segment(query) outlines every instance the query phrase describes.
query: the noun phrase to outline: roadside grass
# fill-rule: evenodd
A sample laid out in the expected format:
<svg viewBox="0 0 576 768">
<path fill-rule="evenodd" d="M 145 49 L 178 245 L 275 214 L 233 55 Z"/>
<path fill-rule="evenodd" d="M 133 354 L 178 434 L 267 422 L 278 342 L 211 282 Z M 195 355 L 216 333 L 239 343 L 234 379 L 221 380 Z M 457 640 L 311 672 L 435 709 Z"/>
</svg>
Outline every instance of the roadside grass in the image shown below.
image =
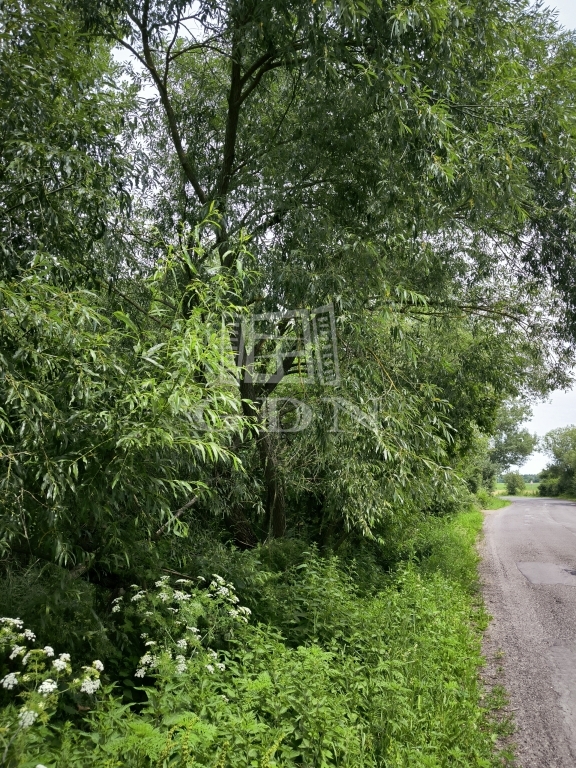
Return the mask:
<svg viewBox="0 0 576 768">
<path fill-rule="evenodd" d="M 490 496 L 488 500 L 482 504 L 482 508 L 486 510 L 494 510 L 502 508 L 509 506 L 511 502 L 505 499 L 499 498 L 496 496 Z"/>
<path fill-rule="evenodd" d="M 111 693 L 96 713 L 79 722 L 57 720 L 19 732 L 8 765 L 21 768 L 37 765 L 100 768 L 107 766 L 184 765 L 192 744 L 197 768 L 245 768 L 249 766 L 293 768 L 304 765 L 332 768 L 501 768 L 512 765 L 510 754 L 495 747 L 504 730 L 497 713 L 507 701 L 502 690 L 487 691 L 478 674 L 484 663 L 480 640 L 489 620 L 478 587 L 478 553 L 475 546 L 483 524 L 483 512 L 474 507 L 455 516 L 430 517 L 407 544 L 406 557 L 383 579 L 382 568 L 367 556 L 348 561 L 310 549 L 279 573 L 262 569 L 262 553 L 250 552 L 240 555 L 244 563 L 244 604 L 249 596 L 245 590 L 251 578 L 259 585 L 251 600 L 252 617 L 220 651 L 227 661 L 218 672 L 200 660 L 191 675 L 175 677 L 170 663 L 140 689 L 150 704 L 130 710 Z M 15 720 L 13 704 L 1 712 L 6 727 Z M 197 587 L 195 600 L 201 601 L 202 588 Z M 364 570 L 361 590 L 357 573 Z M 171 635 L 182 631 L 169 624 Z M 175 621 L 169 614 L 162 621 Z"/>
</svg>

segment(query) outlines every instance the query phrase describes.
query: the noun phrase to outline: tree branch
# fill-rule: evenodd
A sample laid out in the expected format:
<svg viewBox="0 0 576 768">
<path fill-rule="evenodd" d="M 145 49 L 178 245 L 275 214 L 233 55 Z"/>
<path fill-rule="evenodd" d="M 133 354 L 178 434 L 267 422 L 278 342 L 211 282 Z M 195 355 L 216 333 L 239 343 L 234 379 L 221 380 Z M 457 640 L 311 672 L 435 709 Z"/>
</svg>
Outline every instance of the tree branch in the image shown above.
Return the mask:
<svg viewBox="0 0 576 768">
<path fill-rule="evenodd" d="M 172 518 L 164 523 L 154 534 L 154 539 L 158 539 L 162 534 L 168 526 L 171 523 L 175 520 L 179 519 L 184 513 L 196 503 L 199 497 L 195 495 L 191 500 L 173 514 Z"/>
</svg>

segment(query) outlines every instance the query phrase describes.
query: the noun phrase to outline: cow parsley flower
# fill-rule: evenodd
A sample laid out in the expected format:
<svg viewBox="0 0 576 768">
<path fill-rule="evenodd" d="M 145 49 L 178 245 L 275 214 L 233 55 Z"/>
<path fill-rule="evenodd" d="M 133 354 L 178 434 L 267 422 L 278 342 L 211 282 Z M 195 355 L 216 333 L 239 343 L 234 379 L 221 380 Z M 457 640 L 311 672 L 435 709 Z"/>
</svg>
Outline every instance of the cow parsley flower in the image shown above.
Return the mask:
<svg viewBox="0 0 576 768">
<path fill-rule="evenodd" d="M 80 689 L 80 691 L 86 693 L 90 695 L 94 694 L 100 686 L 100 680 L 98 679 L 85 678 L 82 682 Z"/>
<path fill-rule="evenodd" d="M 8 673 L 2 680 L 2 687 L 10 690 L 15 687 L 18 683 L 17 678 L 18 673 Z"/>
<path fill-rule="evenodd" d="M 45 696 L 47 696 L 57 690 L 58 686 L 54 680 L 50 679 L 45 679 L 38 688 L 38 692 Z"/>
<path fill-rule="evenodd" d="M 5 623 L 13 626 L 16 628 L 23 628 L 24 621 L 18 618 L 2 617 L 0 619 L 0 623 L 4 624 Z"/>
<path fill-rule="evenodd" d="M 165 592 L 163 591 L 158 594 L 159 599 L 165 602 L 169 600 L 169 595 Z"/>
<path fill-rule="evenodd" d="M 104 671 L 104 667 L 103 663 L 99 660 L 95 660 L 92 664 L 92 667 L 97 670 L 97 671 L 102 672 Z"/>
<path fill-rule="evenodd" d="M 38 716 L 38 712 L 24 708 L 19 711 L 18 718 L 21 729 L 25 729 L 29 727 L 34 723 Z"/>
<path fill-rule="evenodd" d="M 50 646 L 46 645 L 43 649 L 47 657 L 53 657 L 54 655 L 54 649 Z"/>
<path fill-rule="evenodd" d="M 145 676 L 146 672 L 145 668 L 138 668 L 135 673 L 135 677 L 142 678 Z"/>
<path fill-rule="evenodd" d="M 145 592 L 143 591 L 139 591 L 131 597 L 131 602 L 136 602 L 144 598 L 145 596 Z"/>
<path fill-rule="evenodd" d="M 190 600 L 191 596 L 190 594 L 177 590 L 175 590 L 173 596 L 176 601 L 181 602 L 185 601 Z"/>
<path fill-rule="evenodd" d="M 210 674 L 214 672 L 214 666 L 211 664 L 207 664 L 206 667 L 206 668 Z"/>
<path fill-rule="evenodd" d="M 10 661 L 14 659 L 19 655 L 27 650 L 25 646 L 23 646 L 15 645 L 12 649 L 12 651 L 9 657 Z"/>
<path fill-rule="evenodd" d="M 24 633 L 24 637 L 28 640 L 33 641 L 36 639 L 36 635 L 30 630 L 25 628 Z"/>
<path fill-rule="evenodd" d="M 216 665 L 220 671 L 224 671 L 225 669 L 226 668 L 224 663 L 217 663 Z"/>
<path fill-rule="evenodd" d="M 176 644 L 179 648 L 186 649 L 187 647 L 187 642 L 184 638 L 177 640 Z"/>
<path fill-rule="evenodd" d="M 177 663 L 176 668 L 176 673 L 181 674 L 185 672 L 187 668 L 186 664 L 186 660 L 184 656 L 182 655 L 177 655 L 176 658 Z"/>
</svg>

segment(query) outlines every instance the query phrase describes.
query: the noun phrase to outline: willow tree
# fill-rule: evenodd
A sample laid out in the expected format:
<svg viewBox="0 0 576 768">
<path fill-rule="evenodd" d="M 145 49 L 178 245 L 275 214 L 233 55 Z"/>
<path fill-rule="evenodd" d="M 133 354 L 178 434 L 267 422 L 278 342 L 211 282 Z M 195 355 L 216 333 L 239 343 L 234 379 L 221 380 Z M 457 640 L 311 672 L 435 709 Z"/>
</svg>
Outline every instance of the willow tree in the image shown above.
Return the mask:
<svg viewBox="0 0 576 768">
<path fill-rule="evenodd" d="M 236 276 L 243 268 L 232 245 L 244 230 L 250 234 L 259 279 L 247 284 L 240 303 L 259 312 L 319 306 L 335 300 L 343 314 L 361 329 L 368 313 L 421 304 L 425 294 L 437 309 L 504 318 L 507 294 L 495 277 L 505 261 L 514 280 L 531 292 L 533 279 L 558 289 L 558 306 L 572 318 L 575 296 L 569 273 L 574 260 L 573 219 L 574 44 L 542 10 L 507 0 L 436 2 L 264 2 L 253 0 L 182 2 L 102 0 L 78 5 L 89 30 L 130 53 L 132 76 L 147 87 L 138 110 L 136 138 L 147 146 L 152 176 L 140 199 L 143 233 L 154 224 L 154 243 L 143 236 L 139 258 L 154 262 L 167 242 L 184 244 L 208 210 L 217 209 L 221 218 L 215 229 L 212 256 L 181 265 L 182 313 L 193 311 L 186 288 L 192 279 L 205 279 L 214 268 Z M 255 383 L 240 376 L 239 390 L 245 414 L 257 423 L 268 522 L 274 535 L 283 535 L 286 522 L 277 440 L 264 429 L 263 403 L 301 362 L 287 338 L 281 365 L 268 368 L 269 379 Z M 417 386 L 402 388 L 402 397 L 416 405 Z M 434 395 L 417 405 L 434 418 Z M 382 373 L 376 394 L 388 391 L 389 382 Z M 484 295 L 474 289 L 477 279 L 484 279 Z M 425 451 L 421 455 L 424 465 L 432 459 Z M 441 433 L 430 430 L 431 442 Z"/>
</svg>

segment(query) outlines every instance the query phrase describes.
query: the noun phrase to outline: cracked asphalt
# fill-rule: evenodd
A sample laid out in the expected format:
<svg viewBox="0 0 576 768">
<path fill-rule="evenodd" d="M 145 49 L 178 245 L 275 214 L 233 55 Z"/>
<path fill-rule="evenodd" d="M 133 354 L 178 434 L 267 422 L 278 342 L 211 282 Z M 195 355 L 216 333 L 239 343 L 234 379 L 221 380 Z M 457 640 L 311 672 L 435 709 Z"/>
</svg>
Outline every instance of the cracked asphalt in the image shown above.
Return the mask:
<svg viewBox="0 0 576 768">
<path fill-rule="evenodd" d="M 507 689 L 517 728 L 513 740 L 517 745 L 518 764 L 523 768 L 576 768 L 576 503 L 557 499 L 527 498 L 518 497 L 506 508 L 485 512 L 484 539 L 480 546 L 482 558 L 481 573 L 485 602 L 493 620 L 489 628 L 487 641 L 491 648 L 503 650 L 501 682 Z"/>
</svg>

